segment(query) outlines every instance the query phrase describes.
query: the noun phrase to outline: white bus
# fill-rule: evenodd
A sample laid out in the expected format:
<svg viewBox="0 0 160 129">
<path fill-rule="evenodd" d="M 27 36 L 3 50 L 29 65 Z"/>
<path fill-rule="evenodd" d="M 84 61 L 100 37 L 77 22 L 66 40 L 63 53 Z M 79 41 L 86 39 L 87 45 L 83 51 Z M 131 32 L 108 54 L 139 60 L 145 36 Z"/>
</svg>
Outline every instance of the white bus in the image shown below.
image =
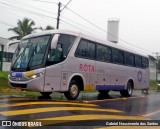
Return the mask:
<svg viewBox="0 0 160 129">
<path fill-rule="evenodd" d="M 74 32 L 61 30 L 51 30 L 53 31 L 48 31 L 29 35 L 24 37 L 21 41 L 14 55 L 13 60 L 11 66 L 9 79 L 11 87 L 16 87 L 20 88 L 24 90 L 36 91 L 41 92 L 42 95 L 47 96 L 55 91 L 64 93 L 65 97 L 70 100 L 75 100 L 79 95 L 80 91 L 89 90 L 98 90 L 102 94 L 107 94 L 111 90 L 116 91 L 120 91 L 120 94 L 124 96 L 131 96 L 133 89 L 147 89 L 149 86 L 149 64 L 148 57 L 144 55 L 137 53 L 119 46 L 119 45 L 106 41 L 99 40 L 95 38 L 85 35 L 81 33 Z"/>
</svg>

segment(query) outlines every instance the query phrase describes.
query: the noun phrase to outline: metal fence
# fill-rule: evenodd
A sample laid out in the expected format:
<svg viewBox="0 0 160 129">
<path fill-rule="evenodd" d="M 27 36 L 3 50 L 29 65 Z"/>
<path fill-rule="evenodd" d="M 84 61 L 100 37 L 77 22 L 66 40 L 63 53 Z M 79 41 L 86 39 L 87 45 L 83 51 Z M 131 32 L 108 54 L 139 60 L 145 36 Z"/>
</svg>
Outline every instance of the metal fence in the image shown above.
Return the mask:
<svg viewBox="0 0 160 129">
<path fill-rule="evenodd" d="M 0 51 L 0 72 L 2 69 L 2 61 L 3 53 L 4 52 Z"/>
</svg>

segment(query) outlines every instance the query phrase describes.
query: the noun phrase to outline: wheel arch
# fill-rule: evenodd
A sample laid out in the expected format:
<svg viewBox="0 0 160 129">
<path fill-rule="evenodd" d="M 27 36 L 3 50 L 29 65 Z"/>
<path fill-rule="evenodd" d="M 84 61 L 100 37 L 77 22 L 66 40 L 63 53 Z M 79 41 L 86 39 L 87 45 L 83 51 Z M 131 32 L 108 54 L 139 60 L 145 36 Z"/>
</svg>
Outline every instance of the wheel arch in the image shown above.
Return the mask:
<svg viewBox="0 0 160 129">
<path fill-rule="evenodd" d="M 69 87 L 69 85 L 72 80 L 74 80 L 78 83 L 80 87 L 79 87 L 81 92 L 82 91 L 84 90 L 84 86 L 85 82 L 84 77 L 80 74 L 76 74 L 76 73 L 72 75 L 69 79 L 67 85 L 67 90 Z"/>
<path fill-rule="evenodd" d="M 126 88 L 127 87 L 128 82 L 131 82 L 133 90 L 135 88 L 134 85 L 135 87 L 134 83 L 134 79 L 133 78 L 129 78 L 126 84 Z"/>
</svg>

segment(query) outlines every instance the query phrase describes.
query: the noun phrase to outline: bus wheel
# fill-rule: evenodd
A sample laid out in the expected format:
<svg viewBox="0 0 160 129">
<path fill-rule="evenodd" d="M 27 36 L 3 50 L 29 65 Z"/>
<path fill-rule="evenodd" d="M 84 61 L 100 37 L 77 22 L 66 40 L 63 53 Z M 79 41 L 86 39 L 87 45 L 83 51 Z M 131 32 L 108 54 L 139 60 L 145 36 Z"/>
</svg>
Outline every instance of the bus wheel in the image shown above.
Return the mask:
<svg viewBox="0 0 160 129">
<path fill-rule="evenodd" d="M 79 95 L 80 91 L 79 86 L 77 82 L 73 80 L 73 81 L 70 82 L 69 89 L 67 92 L 64 92 L 65 97 L 69 100 L 76 100 Z"/>
<path fill-rule="evenodd" d="M 51 96 L 49 95 L 53 93 L 51 92 L 40 92 L 42 96 L 46 96 L 44 97 L 49 96 Z"/>
<path fill-rule="evenodd" d="M 98 90 L 98 92 L 102 95 L 107 95 L 109 92 L 109 90 Z"/>
<path fill-rule="evenodd" d="M 133 90 L 133 86 L 131 82 L 129 81 L 127 84 L 127 89 L 125 90 L 121 90 L 120 93 L 123 97 L 124 96 L 128 97 L 132 96 Z"/>
</svg>

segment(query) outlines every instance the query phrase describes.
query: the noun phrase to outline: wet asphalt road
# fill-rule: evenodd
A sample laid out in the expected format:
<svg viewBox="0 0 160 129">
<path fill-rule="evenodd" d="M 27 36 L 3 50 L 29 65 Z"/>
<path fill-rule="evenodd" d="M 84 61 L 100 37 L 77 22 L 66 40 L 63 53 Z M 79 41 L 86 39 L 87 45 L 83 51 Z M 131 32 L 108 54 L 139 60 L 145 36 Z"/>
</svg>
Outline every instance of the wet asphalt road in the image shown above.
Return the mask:
<svg viewBox="0 0 160 129">
<path fill-rule="evenodd" d="M 95 92 L 89 93 L 85 92 L 81 93 L 81 94 L 77 101 L 69 101 L 64 98 L 63 94 L 57 93 L 51 95 L 51 97 L 45 98 L 41 96 L 31 95 L 33 96 L 17 95 L 0 95 L 0 120 L 8 120 L 6 121 L 14 120 L 26 122 L 41 122 L 42 127 L 36 127 L 37 129 L 46 128 L 44 129 L 57 128 L 76 128 L 74 127 L 76 124 L 77 128 L 97 128 L 103 129 L 101 128 L 114 129 L 126 129 L 131 128 L 135 129 L 144 128 L 148 129 L 147 125 L 143 127 L 141 126 L 105 126 L 106 120 L 160 120 L 160 93 L 154 91 L 150 91 L 149 94 L 142 94 L 141 91 L 135 91 L 133 96 L 129 98 L 120 97 L 119 93 L 110 93 L 110 95 L 103 96 Z M 149 129 L 160 129 L 160 126 L 149 126 Z M 16 129 L 21 127 L 14 126 L 16 127 L 0 127 L 0 129 L 14 128 Z M 20 128 L 29 128 L 24 126 Z M 87 121 L 81 121 L 85 119 Z M 103 120 L 105 121 L 98 121 Z M 77 120 L 77 122 L 74 121 Z M 27 123 L 22 123 L 25 124 Z M 39 124 L 41 123 L 36 123 Z"/>
</svg>

